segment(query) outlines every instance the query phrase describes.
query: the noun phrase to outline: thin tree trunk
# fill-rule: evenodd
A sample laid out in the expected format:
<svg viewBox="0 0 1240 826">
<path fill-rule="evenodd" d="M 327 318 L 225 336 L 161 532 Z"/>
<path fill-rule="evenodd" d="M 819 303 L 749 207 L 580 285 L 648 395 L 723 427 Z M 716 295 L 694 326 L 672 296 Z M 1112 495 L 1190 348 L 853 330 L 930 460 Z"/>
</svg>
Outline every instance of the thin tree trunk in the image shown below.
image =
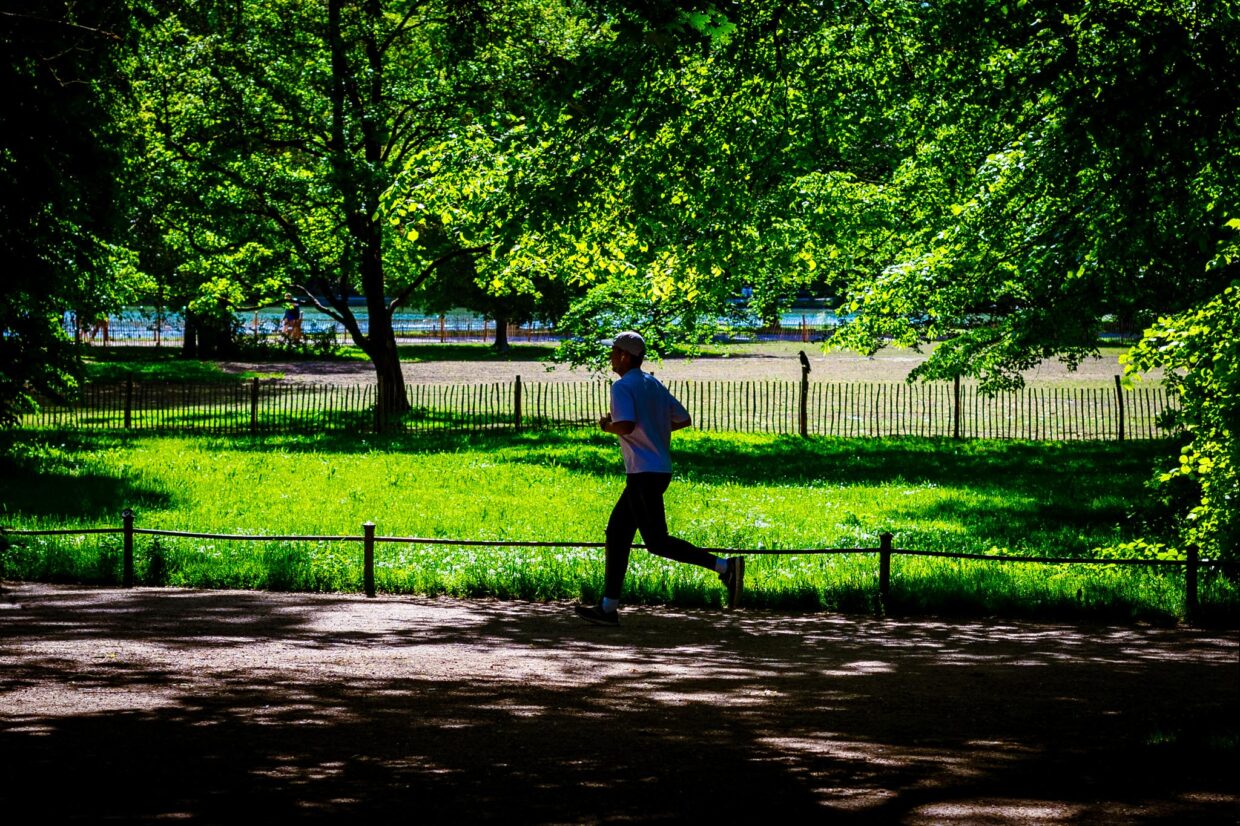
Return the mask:
<svg viewBox="0 0 1240 826">
<path fill-rule="evenodd" d="M 404 413 L 409 407 L 386 295 L 381 230 L 379 226 L 379 190 L 367 171 L 381 161 L 381 139 L 364 111 L 355 112 L 360 125 L 365 163 L 360 163 L 353 157 L 345 135 L 346 110 L 350 105 L 348 90 L 365 91 L 366 103 L 377 108 L 384 98 L 382 68 L 374 43 L 367 43 L 367 78 L 363 81 L 348 61 L 341 29 L 342 0 L 331 0 L 328 5 L 328 35 L 332 58 L 332 122 L 331 149 L 339 188 L 343 203 L 350 242 L 342 260 L 342 271 L 356 261 L 362 294 L 366 297 L 368 312 L 368 333 L 361 338 L 354 323 L 350 331 L 374 364 L 377 378 L 377 422 L 382 426 L 394 415 Z M 368 4 L 364 11 L 377 20 L 380 12 L 376 5 Z M 355 99 L 352 106 L 365 105 Z"/>
</svg>

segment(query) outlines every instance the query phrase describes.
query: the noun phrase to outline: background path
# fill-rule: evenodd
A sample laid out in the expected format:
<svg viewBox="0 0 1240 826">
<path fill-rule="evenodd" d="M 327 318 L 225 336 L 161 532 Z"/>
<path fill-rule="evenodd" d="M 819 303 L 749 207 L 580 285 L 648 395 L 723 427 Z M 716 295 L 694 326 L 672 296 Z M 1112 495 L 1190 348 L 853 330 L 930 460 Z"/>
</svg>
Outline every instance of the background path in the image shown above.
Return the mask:
<svg viewBox="0 0 1240 826">
<path fill-rule="evenodd" d="M 511 382 L 518 373 L 524 381 L 551 382 L 583 381 L 600 376 L 586 369 L 557 365 L 535 360 L 544 349 L 526 351 L 518 344 L 509 360 L 443 361 L 404 361 L 401 366 L 407 383 L 478 383 Z M 801 371 L 795 345 L 760 354 L 669 359 L 648 362 L 644 368 L 664 380 L 695 380 L 800 381 Z M 926 356 L 909 350 L 885 349 L 871 358 L 848 352 L 823 352 L 816 344 L 803 345 L 811 364 L 813 382 L 901 382 Z M 291 383 L 374 384 L 375 372 L 367 362 L 339 362 L 292 361 L 275 363 L 225 362 L 220 367 L 229 372 L 281 373 Z M 1065 383 L 1110 386 L 1115 376 L 1123 373 L 1115 351 L 1085 360 L 1075 372 L 1052 360 L 1023 373 L 1027 381 L 1034 385 Z M 1149 386 L 1156 386 L 1158 374 L 1151 374 Z"/>
<path fill-rule="evenodd" d="M 756 806 L 766 820 L 908 823 L 1235 823 L 1240 815 L 1240 780 L 1228 760 L 1237 756 L 1240 645 L 1235 632 L 980 621 L 886 620 L 859 617 L 641 608 L 625 611 L 620 630 L 583 625 L 563 605 L 435 599 L 5 584 L 0 605 L 0 811 L 40 812 L 38 820 L 233 822 L 241 815 L 274 823 L 373 818 L 373 822 L 735 822 L 742 811 Z"/>
</svg>

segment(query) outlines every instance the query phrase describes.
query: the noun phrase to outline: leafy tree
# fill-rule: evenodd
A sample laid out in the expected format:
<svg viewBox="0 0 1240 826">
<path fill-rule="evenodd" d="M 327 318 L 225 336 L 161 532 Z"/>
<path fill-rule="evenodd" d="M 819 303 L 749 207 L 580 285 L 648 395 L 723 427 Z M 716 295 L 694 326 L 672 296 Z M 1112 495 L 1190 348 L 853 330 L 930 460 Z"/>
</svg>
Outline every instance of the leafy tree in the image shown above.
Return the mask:
<svg viewBox="0 0 1240 826">
<path fill-rule="evenodd" d="M 982 25 L 958 26 L 950 10 L 924 18 L 917 39 L 938 44 L 954 63 L 934 73 L 942 84 L 936 109 L 890 195 L 922 206 L 903 249 L 880 270 L 863 273 L 852 282 L 852 308 L 860 316 L 839 341 L 870 351 L 890 339 L 909 345 L 945 337 L 914 377 L 976 376 L 989 390 L 1021 385 L 1020 371 L 1052 356 L 1074 364 L 1092 353 L 1108 320 L 1139 327 L 1159 318 L 1133 352 L 1129 369 L 1166 368 L 1167 382 L 1182 398 L 1181 423 L 1189 440 L 1176 467 L 1162 478 L 1173 487 L 1196 486 L 1185 515 L 1184 537 L 1213 553 L 1234 558 L 1236 551 L 1236 320 L 1240 315 L 1235 282 L 1240 266 L 1234 239 L 1240 196 L 1240 24 L 1233 3 L 1077 1 L 1054 3 L 978 3 L 972 12 Z M 915 196 L 940 192 L 934 201 Z"/>
<path fill-rule="evenodd" d="M 0 84 L 5 90 L 5 104 L 0 110 L 0 128 L 6 139 L 0 155 L 0 248 L 5 256 L 5 282 L 0 294 L 0 424 L 10 424 L 35 405 L 34 394 L 61 396 L 75 388 L 76 354 L 63 328 L 65 309 L 74 308 L 81 317 L 92 317 L 127 299 L 136 273 L 124 248 L 117 246 L 114 174 L 119 164 L 111 93 L 100 79 L 111 76 L 115 49 L 125 37 L 126 7 L 120 2 L 14 2 L 0 12 Z"/>
<path fill-rule="evenodd" d="M 977 4 L 973 12 L 982 24 L 964 27 L 951 11 L 923 20 L 918 38 L 937 45 L 954 62 L 933 72 L 941 86 L 933 115 L 921 132 L 903 180 L 894 181 L 890 195 L 920 205 L 920 219 L 910 227 L 905 247 L 882 268 L 853 279 L 851 308 L 861 316 L 841 341 L 870 351 L 889 338 L 907 345 L 947 337 L 915 375 L 930 379 L 970 374 L 991 389 L 1020 385 L 1020 371 L 1052 356 L 1074 364 L 1093 352 L 1107 318 L 1137 324 L 1203 301 L 1223 290 L 1231 275 L 1205 266 L 1222 235 L 1218 214 L 1235 211 L 1240 157 L 1233 151 L 1240 136 L 1240 29 L 1228 3 L 1085 2 Z"/>
<path fill-rule="evenodd" d="M 800 286 L 835 286 L 882 255 L 895 233 L 889 228 L 896 205 L 880 188 L 902 161 L 901 143 L 881 105 L 896 94 L 885 78 L 899 75 L 901 61 L 865 32 L 888 27 L 876 24 L 865 7 L 756 2 L 718 7 L 714 4 L 608 4 L 611 39 L 598 49 L 584 50 L 563 72 L 570 93 L 554 123 L 554 149 L 539 156 L 538 174 L 558 184 L 544 187 L 549 222 L 527 226 L 519 245 L 524 255 L 588 289 L 565 321 L 575 337 L 561 352 L 572 361 L 599 355 L 583 344 L 625 323 L 640 327 L 654 342 L 694 344 L 715 333 L 745 285 L 755 289 L 751 305 L 770 323 Z"/>
<path fill-rule="evenodd" d="M 505 114 L 520 109 L 546 63 L 554 63 L 581 30 L 565 7 L 541 2 L 330 0 L 323 4 L 295 2 L 187 2 L 169 10 L 164 4 L 151 8 L 148 33 L 130 68 L 136 80 L 135 118 L 148 142 L 141 175 L 149 182 L 147 218 L 170 271 L 195 288 L 193 302 L 272 299 L 290 284 L 345 328 L 374 364 L 384 405 L 395 411 L 408 405 L 390 318 L 429 278 L 462 270 L 444 269 L 451 261 L 493 252 L 489 234 L 470 237 L 467 229 L 487 224 L 493 213 L 478 218 L 462 205 L 479 200 L 450 156 L 466 136 L 509 129 Z M 474 185 L 486 188 L 502 158 L 471 156 Z M 435 190 L 434 213 L 393 197 L 398 180 L 402 191 Z M 354 311 L 352 298 L 365 301 L 365 320 Z"/>
<path fill-rule="evenodd" d="M 1187 438 L 1177 465 L 1159 477 L 1168 486 L 1187 485 L 1191 490 L 1182 528 L 1183 539 L 1198 544 L 1211 558 L 1240 559 L 1240 429 L 1240 279 L 1218 295 L 1176 315 L 1160 318 L 1128 356 L 1128 371 L 1138 373 L 1161 367 L 1166 371 L 1166 384 L 1181 397 L 1175 423 L 1183 427 Z M 1233 242 L 1230 251 L 1221 255 L 1232 262 L 1240 260 L 1240 251 Z M 1240 220 L 1229 221 L 1240 229 Z"/>
<path fill-rule="evenodd" d="M 638 303 L 683 303 L 710 317 L 746 284 L 756 287 L 755 304 L 774 316 L 782 297 L 809 283 L 848 293 L 846 308 L 858 316 L 837 342 L 869 352 L 891 341 L 911 346 L 941 340 L 917 377 L 974 376 L 990 391 L 1020 384 L 1020 371 L 1053 356 L 1074 364 L 1094 352 L 1105 323 L 1133 326 L 1219 293 L 1229 276 L 1203 267 L 1220 235 L 1217 215 L 1235 211 L 1239 31 L 1228 3 L 975 0 L 938 6 L 881 0 L 874 3 L 635 4 L 627 13 L 614 9 L 613 39 L 604 50 L 583 51 L 573 68 L 598 80 L 577 85 L 561 116 L 556 197 L 580 210 L 529 243 L 561 272 L 613 297 L 625 292 Z M 696 338 L 705 330 L 668 312 L 659 339 Z"/>
<path fill-rule="evenodd" d="M 507 350 L 506 325 L 534 320 L 556 321 L 564 311 L 572 288 L 568 280 L 548 271 L 544 260 L 524 254 L 522 239 L 527 197 L 514 182 L 537 162 L 535 156 L 544 147 L 542 138 L 532 137 L 527 120 L 537 121 L 537 107 L 531 107 L 528 118 L 513 114 L 482 124 L 469 124 L 415 155 L 389 191 L 391 219 L 406 240 L 401 267 L 427 273 L 408 294 L 407 302 L 434 313 L 461 307 L 472 309 L 496 321 L 496 350 Z M 488 254 L 442 258 L 463 247 L 486 250 Z M 431 271 L 427 264 L 441 262 Z"/>
</svg>

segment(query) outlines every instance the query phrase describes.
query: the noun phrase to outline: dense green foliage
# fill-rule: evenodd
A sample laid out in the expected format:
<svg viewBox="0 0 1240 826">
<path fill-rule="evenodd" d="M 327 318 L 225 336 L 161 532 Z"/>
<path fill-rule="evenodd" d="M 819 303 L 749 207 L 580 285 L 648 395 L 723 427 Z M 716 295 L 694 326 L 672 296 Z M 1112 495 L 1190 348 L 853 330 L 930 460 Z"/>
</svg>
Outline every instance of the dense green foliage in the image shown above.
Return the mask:
<svg viewBox="0 0 1240 826">
<path fill-rule="evenodd" d="M 0 419 L 40 392 L 67 390 L 73 361 L 56 318 L 70 306 L 89 318 L 143 284 L 153 302 L 186 308 L 190 346 L 213 353 L 229 347 L 232 311 L 296 291 L 342 323 L 375 367 L 385 406 L 408 407 L 390 316 L 401 303 L 468 304 L 504 319 L 563 314 L 565 360 L 598 360 L 606 333 L 634 326 L 660 351 L 701 344 L 725 325 L 770 321 L 800 288 L 841 297 L 852 318 L 833 343 L 869 352 L 888 343 L 940 342 L 914 378 L 974 377 L 991 390 L 1020 384 L 1020 371 L 1050 357 L 1074 364 L 1093 352 L 1106 325 L 1138 330 L 1163 317 L 1135 357 L 1140 364 L 1170 366 L 1193 442 L 1174 477 L 1187 504 L 1187 538 L 1226 554 L 1235 552 L 1234 348 L 1218 344 L 1236 316 L 1234 227 L 1240 206 L 1240 18 L 1230 0 L 1023 0 L 752 2 L 573 0 L 326 0 L 321 3 L 204 0 L 20 4 L 0 21 L 7 89 L 0 231 L 15 275 L 0 298 Z M 349 300 L 367 304 L 365 328 Z"/>
<path fill-rule="evenodd" d="M 593 293 L 570 318 L 582 330 L 635 324 L 659 342 L 700 338 L 746 284 L 755 288 L 750 311 L 766 317 L 802 285 L 841 292 L 856 316 L 839 343 L 869 351 L 890 340 L 912 344 L 948 337 L 918 374 L 928 378 L 975 377 L 996 388 L 1019 383 L 1018 372 L 1050 356 L 1076 362 L 1094 350 L 1105 322 L 1132 329 L 1216 294 L 1235 276 L 1231 266 L 1207 269 L 1238 202 L 1234 182 L 1240 174 L 1240 26 L 1231 3 L 973 0 L 939 5 L 884 0 L 869 4 L 759 2 L 652 8 L 617 15 L 609 48 L 583 53 L 576 67 L 600 79 L 564 104 L 554 151 L 541 154 L 556 199 L 579 206 L 549 231 L 524 238 L 520 254 L 554 260 L 560 270 L 591 285 Z"/>
<path fill-rule="evenodd" d="M 493 251 L 492 223 L 504 224 L 515 207 L 504 194 L 502 134 L 519 121 L 545 68 L 576 48 L 576 38 L 588 36 L 557 3 L 348 2 L 332 0 L 324 4 L 249 2 L 187 2 L 153 6 L 129 69 L 135 86 L 133 124 L 145 142 L 145 152 L 134 158 L 150 254 L 167 265 L 166 280 L 187 300 L 191 321 L 216 317 L 245 302 L 270 302 L 291 287 L 341 324 L 375 365 L 380 385 L 397 397 L 403 390 L 390 317 L 398 307 L 423 295 L 423 303 L 442 304 L 442 297 L 512 315 L 530 315 L 514 290 L 491 283 L 472 259 Z M 356 317 L 349 299 L 361 296 L 367 308 L 365 325 Z M 394 202 L 394 187 L 405 197 Z"/>
<path fill-rule="evenodd" d="M 115 150 L 112 104 L 117 91 L 99 81 L 113 70 L 111 48 L 121 40 L 125 22 L 122 4 L 104 1 L 77 3 L 14 2 L 0 16 L 0 84 L 5 96 L 0 116 L 0 248 L 5 274 L 0 291 L 0 425 L 11 424 L 17 414 L 32 407 L 32 393 L 57 396 L 72 390 L 77 370 L 72 345 L 62 329 L 64 312 L 73 308 L 84 322 L 130 298 L 135 275 L 126 252 L 114 244 L 117 218 L 114 177 L 121 163 Z"/>
<path fill-rule="evenodd" d="M 1168 368 L 1167 382 L 1182 395 L 1179 423 L 1185 428 L 1188 439 L 1176 466 L 1160 478 L 1168 486 L 1171 496 L 1188 500 L 1184 529 L 1185 538 L 1200 545 L 1209 556 L 1233 559 L 1240 557 L 1240 351 L 1240 282 L 1234 283 L 1219 296 L 1178 315 L 1160 319 L 1130 355 L 1130 368 L 1137 371 L 1157 366 Z"/>
<path fill-rule="evenodd" d="M 984 25 L 943 28 L 964 41 L 950 43 L 936 77 L 949 79 L 950 101 L 944 100 L 906 166 L 921 177 L 935 175 L 934 209 L 910 229 L 899 252 L 883 268 L 853 282 L 853 304 L 862 317 L 847 340 L 873 347 L 884 334 L 906 341 L 954 335 L 918 373 L 927 377 L 973 375 L 1000 386 L 1020 381 L 1015 372 L 1051 355 L 1074 361 L 1093 351 L 1104 319 L 1113 318 L 1130 328 L 1219 294 L 1235 274 L 1229 267 L 1206 267 L 1227 235 L 1224 216 L 1235 213 L 1240 160 L 1234 149 L 1240 139 L 1240 26 L 1231 3 L 1084 2 L 982 4 Z M 902 204 L 911 202 L 907 186 L 890 189 Z"/>
</svg>

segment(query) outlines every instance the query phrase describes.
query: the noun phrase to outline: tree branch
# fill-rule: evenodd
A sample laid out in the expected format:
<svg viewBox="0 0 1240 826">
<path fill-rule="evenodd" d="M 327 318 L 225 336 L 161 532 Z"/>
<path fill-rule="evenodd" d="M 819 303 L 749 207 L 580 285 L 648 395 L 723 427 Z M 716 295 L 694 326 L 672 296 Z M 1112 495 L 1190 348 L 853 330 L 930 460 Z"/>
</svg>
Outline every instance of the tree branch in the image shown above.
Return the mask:
<svg viewBox="0 0 1240 826">
<path fill-rule="evenodd" d="M 463 255 L 477 255 L 489 251 L 490 246 L 477 246 L 453 250 L 441 256 L 433 261 L 418 274 L 387 306 L 388 312 L 392 312 L 406 300 L 412 293 L 418 287 L 440 266 L 448 261 Z"/>
</svg>

